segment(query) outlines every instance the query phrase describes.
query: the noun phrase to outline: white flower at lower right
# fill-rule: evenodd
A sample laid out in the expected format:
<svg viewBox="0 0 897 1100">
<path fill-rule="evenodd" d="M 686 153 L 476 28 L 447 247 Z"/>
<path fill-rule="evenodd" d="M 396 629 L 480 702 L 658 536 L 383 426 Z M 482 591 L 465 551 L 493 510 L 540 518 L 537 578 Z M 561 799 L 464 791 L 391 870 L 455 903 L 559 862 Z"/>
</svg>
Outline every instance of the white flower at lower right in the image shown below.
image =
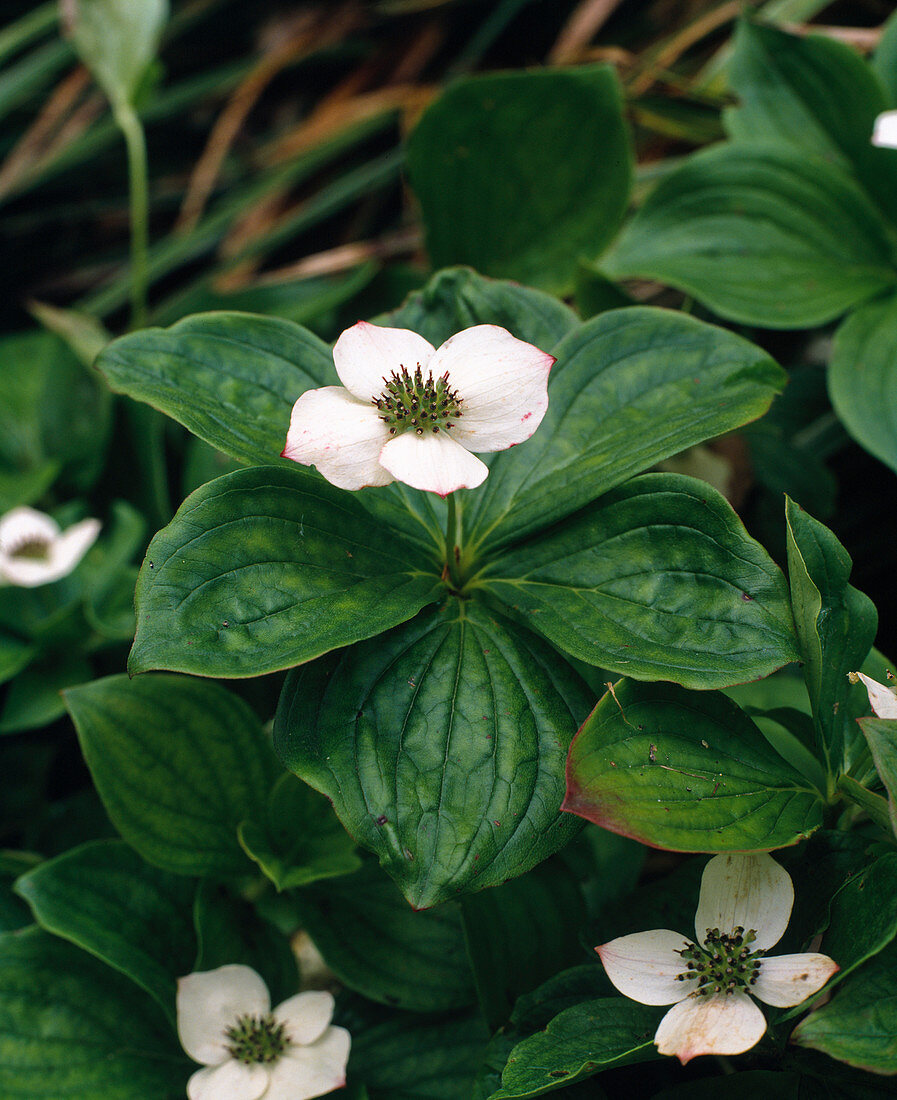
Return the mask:
<svg viewBox="0 0 897 1100">
<path fill-rule="evenodd" d="M 714 856 L 704 870 L 695 922 L 696 940 L 665 928 L 617 938 L 595 948 L 613 985 L 627 997 L 648 1005 L 674 1005 L 661 1021 L 654 1038 L 660 1053 L 677 1056 L 682 1064 L 701 1054 L 735 1055 L 752 1048 L 766 1032 L 766 1018 L 752 997 L 775 1007 L 792 1007 L 815 995 L 840 967 L 828 956 L 809 952 L 768 958 L 766 952 L 779 941 L 786 929 L 795 896 L 789 874 L 766 853 L 731 853 Z"/>
</svg>

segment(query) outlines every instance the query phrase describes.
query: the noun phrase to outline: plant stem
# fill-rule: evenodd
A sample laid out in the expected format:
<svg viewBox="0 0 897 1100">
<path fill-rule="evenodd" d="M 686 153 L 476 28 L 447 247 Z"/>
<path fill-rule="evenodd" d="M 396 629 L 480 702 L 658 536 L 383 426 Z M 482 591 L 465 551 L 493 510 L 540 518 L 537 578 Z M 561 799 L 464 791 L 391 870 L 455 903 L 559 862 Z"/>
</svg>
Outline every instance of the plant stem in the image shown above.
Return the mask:
<svg viewBox="0 0 897 1100">
<path fill-rule="evenodd" d="M 142 124 L 135 110 L 128 103 L 116 107 L 114 111 L 116 121 L 124 136 L 127 149 L 129 177 L 131 237 L 131 328 L 138 329 L 146 325 L 147 314 L 148 262 L 148 229 L 149 211 L 147 158 L 145 138 Z"/>
<path fill-rule="evenodd" d="M 456 504 L 454 493 L 447 495 L 447 513 L 445 547 L 445 555 L 448 574 L 454 588 L 460 589 L 464 583 L 460 573 L 461 513 Z"/>
</svg>

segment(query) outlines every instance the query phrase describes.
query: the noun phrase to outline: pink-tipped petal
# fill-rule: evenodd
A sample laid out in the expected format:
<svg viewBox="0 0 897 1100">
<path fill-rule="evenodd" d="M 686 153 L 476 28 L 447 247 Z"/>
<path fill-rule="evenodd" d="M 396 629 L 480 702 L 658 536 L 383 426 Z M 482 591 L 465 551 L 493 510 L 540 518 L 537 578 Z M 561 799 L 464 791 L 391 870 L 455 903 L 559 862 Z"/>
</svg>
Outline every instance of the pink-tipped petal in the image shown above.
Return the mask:
<svg viewBox="0 0 897 1100">
<path fill-rule="evenodd" d="M 394 478 L 380 463 L 379 456 L 390 435 L 375 406 L 358 401 L 341 387 L 325 387 L 308 391 L 300 396 L 293 408 L 283 456 L 305 465 L 314 465 L 327 480 L 342 489 L 356 490 L 369 486 L 382 486 L 390 483 Z"/>
<path fill-rule="evenodd" d="M 850 673 L 850 679 L 862 681 L 867 691 L 870 706 L 877 717 L 883 719 L 897 719 L 897 692 L 861 673 Z"/>
<path fill-rule="evenodd" d="M 334 1005 L 334 997 L 327 991 L 307 991 L 295 995 L 278 1006 L 273 1013 L 278 1022 L 283 1023 L 287 1034 L 292 1042 L 305 1045 L 311 1044 L 321 1037 L 333 1017 Z"/>
<path fill-rule="evenodd" d="M 263 979 L 252 968 L 237 964 L 229 964 L 210 971 L 193 973 L 178 980 L 177 999 L 177 1030 L 182 1047 L 193 1060 L 215 1067 L 228 1059 L 226 1029 L 234 1025 L 239 1017 L 245 1015 L 264 1016 L 270 1009 L 269 993 Z"/>
<path fill-rule="evenodd" d="M 410 430 L 386 443 L 380 455 L 380 463 L 398 480 L 420 490 L 434 492 L 443 497 L 461 488 L 473 488 L 481 484 L 488 474 L 488 467 L 449 436 L 448 432 L 428 433 L 421 436 Z"/>
<path fill-rule="evenodd" d="M 481 452 L 500 451 L 528 439 L 540 425 L 548 406 L 547 378 L 556 359 L 534 346 L 517 339 L 504 329 L 493 325 L 478 325 L 455 334 L 438 349 L 430 362 L 430 369 L 435 379 L 448 372 L 450 385 L 462 399 L 462 416 L 452 429 L 456 440 L 472 451 Z"/>
<path fill-rule="evenodd" d="M 333 348 L 334 365 L 341 381 L 348 391 L 359 400 L 367 402 L 381 394 L 385 387 L 384 379 L 404 367 L 411 374 L 420 365 L 426 377 L 429 362 L 434 353 L 434 347 L 418 334 L 410 330 L 377 326 L 362 320 L 341 334 Z"/>
<path fill-rule="evenodd" d="M 750 950 L 765 950 L 777 943 L 786 930 L 794 899 L 793 885 L 787 872 L 766 853 L 727 853 L 715 856 L 708 863 L 703 873 L 695 924 L 698 941 L 702 943 L 709 929 L 718 928 L 722 934 L 730 934 L 737 926 L 757 933 Z"/>
<path fill-rule="evenodd" d="M 687 946 L 687 938 L 666 928 L 622 936 L 599 946 L 596 950 L 611 982 L 624 995 L 643 1004 L 660 1005 L 671 1004 L 681 1000 L 697 988 L 697 979 L 677 980 L 679 975 L 688 969 L 688 964 L 677 952 Z"/>
<path fill-rule="evenodd" d="M 746 994 L 735 993 L 728 996 L 722 994 L 705 997 L 691 997 L 674 1005 L 662 1020 L 655 1035 L 655 1042 L 660 1053 L 677 1057 L 683 1065 L 695 1057 L 706 1054 L 727 1055 L 739 1054 L 752 1048 L 764 1034 L 767 1024 L 762 1012 Z"/>
<path fill-rule="evenodd" d="M 872 138 L 872 144 L 880 147 L 897 148 L 897 110 L 892 110 L 879 114 L 875 120 Z"/>
<path fill-rule="evenodd" d="M 756 983 L 751 987 L 751 993 L 760 1000 L 774 1007 L 791 1007 L 799 1004 L 819 991 L 822 987 L 840 968 L 829 956 L 813 953 L 803 953 L 763 958 Z"/>
<path fill-rule="evenodd" d="M 299 1045 L 289 1048 L 284 1056 L 271 1070 L 268 1090 L 264 1095 L 264 1100 L 310 1100 L 344 1086 L 351 1041 L 349 1032 L 340 1027 L 328 1027 L 321 1037 L 313 1044 L 306 1046 Z"/>
<path fill-rule="evenodd" d="M 229 1059 L 224 1064 L 199 1070 L 190 1077 L 187 1087 L 188 1100 L 257 1100 L 266 1095 L 269 1081 L 269 1071 L 261 1065 L 245 1065 L 233 1059 Z"/>
</svg>

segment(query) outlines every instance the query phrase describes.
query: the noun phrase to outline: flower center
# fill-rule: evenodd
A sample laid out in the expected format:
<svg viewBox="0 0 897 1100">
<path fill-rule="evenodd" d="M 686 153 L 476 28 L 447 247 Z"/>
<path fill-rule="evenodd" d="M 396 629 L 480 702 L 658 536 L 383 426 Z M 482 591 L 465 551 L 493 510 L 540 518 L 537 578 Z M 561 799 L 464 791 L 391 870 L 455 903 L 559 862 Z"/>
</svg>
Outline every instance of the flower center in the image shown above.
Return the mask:
<svg viewBox="0 0 897 1100">
<path fill-rule="evenodd" d="M 722 993 L 728 995 L 740 990 L 748 990 L 755 984 L 761 968 L 761 959 L 766 954 L 763 950 L 751 952 L 749 945 L 756 939 L 756 930 L 746 932 L 740 925 L 730 934 L 721 933 L 718 928 L 708 929 L 702 945 L 691 943 L 678 952 L 686 962 L 686 969 L 676 977 L 678 981 L 698 979 L 698 987 L 691 996 L 705 996 Z"/>
<path fill-rule="evenodd" d="M 227 1049 L 236 1060 L 246 1065 L 255 1064 L 264 1064 L 268 1065 L 276 1063 L 290 1045 L 291 1041 L 282 1023 L 276 1022 L 272 1013 L 261 1016 L 257 1016 L 249 1014 L 238 1017 L 236 1023 L 224 1031 L 230 1043 Z"/>
<path fill-rule="evenodd" d="M 45 561 L 49 560 L 50 541 L 39 536 L 33 536 L 12 544 L 7 553 L 10 558 L 38 561 Z"/>
<path fill-rule="evenodd" d="M 421 367 L 418 363 L 412 375 L 403 365 L 388 378 L 384 376 L 385 388 L 379 396 L 372 399 L 372 403 L 380 410 L 380 419 L 387 423 L 391 436 L 413 429 L 418 436 L 428 432 L 437 433 L 441 430 L 451 430 L 453 422 L 462 416 L 461 406 L 463 399 L 450 387 L 448 372 L 434 380 L 431 371 L 425 379 Z"/>
</svg>

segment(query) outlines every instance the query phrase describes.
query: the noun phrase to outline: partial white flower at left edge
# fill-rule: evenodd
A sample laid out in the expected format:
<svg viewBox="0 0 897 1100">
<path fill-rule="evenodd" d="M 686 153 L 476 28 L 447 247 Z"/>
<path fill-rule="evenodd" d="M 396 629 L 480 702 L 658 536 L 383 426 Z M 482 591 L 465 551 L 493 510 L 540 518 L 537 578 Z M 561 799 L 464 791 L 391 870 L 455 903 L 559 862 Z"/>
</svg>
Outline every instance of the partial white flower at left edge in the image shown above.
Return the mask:
<svg viewBox="0 0 897 1100">
<path fill-rule="evenodd" d="M 839 967 L 831 958 L 814 952 L 768 957 L 767 952 L 785 933 L 794 901 L 793 885 L 787 872 L 766 853 L 733 853 L 714 856 L 704 870 L 695 922 L 696 940 L 664 928 L 620 937 L 596 948 L 610 980 L 626 996 L 647 1005 L 674 1005 L 659 1024 L 654 1040 L 660 1053 L 677 1056 L 683 1065 L 700 1054 L 735 1055 L 751 1049 L 766 1032 L 767 1019 L 751 997 L 775 1007 L 794 1007 L 818 992 Z"/>
<path fill-rule="evenodd" d="M 301 992 L 271 1010 L 267 985 L 253 968 L 232 964 L 211 971 L 193 973 L 179 980 L 177 996 L 177 1023 L 180 1042 L 189 1057 L 205 1066 L 190 1077 L 187 1087 L 188 1100 L 310 1100 L 344 1086 L 351 1038 L 344 1028 L 330 1026 L 334 1008 L 334 997 L 326 991 Z"/>
<path fill-rule="evenodd" d="M 881 113 L 876 117 L 871 140 L 873 145 L 888 148 L 897 148 L 897 109 Z"/>
<path fill-rule="evenodd" d="M 86 519 L 63 531 L 51 517 L 29 507 L 16 507 L 0 519 L 0 583 L 22 587 L 35 587 L 56 581 L 72 572 L 95 541 L 101 528 L 100 520 Z"/>
<path fill-rule="evenodd" d="M 334 366 L 342 384 L 306 391 L 294 404 L 283 456 L 305 465 L 314 465 L 330 483 L 347 490 L 386 485 L 395 480 L 444 497 L 457 489 L 478 487 L 487 477 L 488 467 L 471 452 L 486 453 L 504 450 L 529 438 L 541 423 L 548 406 L 547 381 L 555 358 L 495 325 L 477 325 L 448 338 L 438 349 L 413 331 L 360 322 L 343 332 L 333 348 Z"/>
</svg>

